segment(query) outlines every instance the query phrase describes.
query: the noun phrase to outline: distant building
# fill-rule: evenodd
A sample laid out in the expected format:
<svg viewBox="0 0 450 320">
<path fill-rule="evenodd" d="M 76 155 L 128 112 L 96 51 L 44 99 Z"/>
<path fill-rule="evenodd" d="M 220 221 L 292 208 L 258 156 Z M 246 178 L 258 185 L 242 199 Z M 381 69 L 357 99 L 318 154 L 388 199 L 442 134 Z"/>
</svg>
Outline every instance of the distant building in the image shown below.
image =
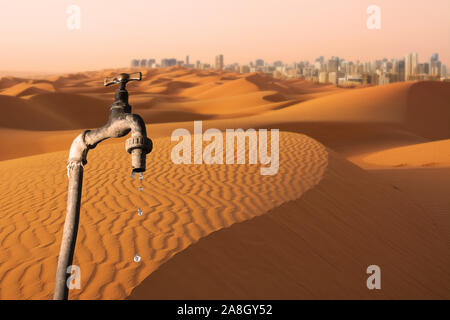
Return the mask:
<svg viewBox="0 0 450 320">
<path fill-rule="evenodd" d="M 405 58 L 405 81 L 409 81 L 411 77 L 417 73 L 418 57 L 417 53 L 409 53 Z"/>
<path fill-rule="evenodd" d="M 307 66 L 309 67 L 304 67 L 302 70 L 302 75 L 306 78 L 310 78 L 312 77 L 314 72 L 314 68 L 311 66 Z"/>
<path fill-rule="evenodd" d="M 314 68 L 320 72 L 325 70 L 324 64 L 322 62 L 318 61 L 317 60 L 314 64 Z"/>
<path fill-rule="evenodd" d="M 189 55 L 187 55 L 186 58 L 185 64 L 188 65 L 189 65 Z"/>
<path fill-rule="evenodd" d="M 285 74 L 287 78 L 297 78 L 298 74 L 298 70 L 293 68 L 290 69 L 286 70 L 285 70 L 284 74 Z"/>
<path fill-rule="evenodd" d="M 363 73 L 362 77 L 363 79 L 363 83 L 361 84 L 366 85 L 373 84 L 372 79 L 372 77 L 370 73 L 365 73 L 367 72 Z"/>
<path fill-rule="evenodd" d="M 273 64 L 274 67 L 279 67 L 283 66 L 283 62 L 278 60 L 279 61 L 275 61 Z"/>
<path fill-rule="evenodd" d="M 399 60 L 398 63 L 398 68 L 397 72 L 399 77 L 399 81 L 405 81 L 405 60 Z"/>
<path fill-rule="evenodd" d="M 139 67 L 139 60 L 137 59 L 133 59 L 131 62 L 131 67 L 134 68 Z"/>
<path fill-rule="evenodd" d="M 329 61 L 328 59 L 327 71 L 330 72 L 337 72 L 338 70 L 339 62 L 338 58 L 334 57 L 332 57 Z"/>
<path fill-rule="evenodd" d="M 337 73 L 338 72 L 330 72 L 328 75 L 328 79 L 329 83 L 336 84 L 337 84 L 337 78 L 338 80 Z"/>
<path fill-rule="evenodd" d="M 429 70 L 429 74 L 433 76 L 438 76 L 440 77 L 442 73 L 442 65 L 440 61 L 439 60 L 439 55 L 436 53 L 432 55 L 430 59 Z"/>
<path fill-rule="evenodd" d="M 370 62 L 365 62 L 364 65 L 363 71 L 366 73 L 371 73 L 372 71 L 372 67 Z"/>
<path fill-rule="evenodd" d="M 379 77 L 378 81 L 378 85 L 383 85 L 393 83 L 398 81 L 398 74 L 394 73 L 384 73 Z"/>
<path fill-rule="evenodd" d="M 161 68 L 169 67 L 174 66 L 177 64 L 177 60 L 173 58 L 169 59 L 165 58 L 161 60 Z"/>
<path fill-rule="evenodd" d="M 219 70 L 222 70 L 224 67 L 224 56 L 222 54 L 215 56 L 215 68 Z"/>
<path fill-rule="evenodd" d="M 141 59 L 140 62 L 140 67 L 144 67 L 144 69 L 147 65 L 147 60 L 145 59 Z"/>
<path fill-rule="evenodd" d="M 249 73 L 250 71 L 250 67 L 246 65 L 242 65 L 241 67 L 240 65 L 240 73 Z"/>
<path fill-rule="evenodd" d="M 418 75 L 420 74 L 416 74 L 414 75 L 410 75 L 409 77 L 409 81 L 422 81 L 426 79 L 426 75 L 422 74 Z"/>
<path fill-rule="evenodd" d="M 321 83 L 328 83 L 328 73 L 324 71 L 323 71 L 319 73 L 318 82 Z"/>
<path fill-rule="evenodd" d="M 345 84 L 348 85 L 363 84 L 363 77 L 361 76 L 353 75 L 349 75 L 351 76 L 347 76 L 345 80 Z"/>
<path fill-rule="evenodd" d="M 417 74 L 430 74 L 430 67 L 429 63 L 419 63 L 417 66 Z"/>
<path fill-rule="evenodd" d="M 280 78 L 282 77 L 282 73 L 280 71 L 276 70 L 273 72 L 273 77 L 276 78 Z"/>
<path fill-rule="evenodd" d="M 257 59 L 255 62 L 255 66 L 258 67 L 264 67 L 264 60 L 261 59 Z"/>
<path fill-rule="evenodd" d="M 344 77 L 345 77 L 345 73 L 338 71 L 336 72 L 332 72 L 328 73 L 328 82 L 332 84 L 337 85 L 338 83 L 338 79 Z"/>
</svg>

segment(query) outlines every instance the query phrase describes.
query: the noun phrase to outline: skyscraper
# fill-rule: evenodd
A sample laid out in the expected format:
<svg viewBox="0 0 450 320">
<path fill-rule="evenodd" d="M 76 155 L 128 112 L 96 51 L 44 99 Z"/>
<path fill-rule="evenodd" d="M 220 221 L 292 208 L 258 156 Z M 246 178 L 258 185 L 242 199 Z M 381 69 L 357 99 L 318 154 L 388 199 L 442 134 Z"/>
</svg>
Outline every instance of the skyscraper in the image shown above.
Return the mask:
<svg viewBox="0 0 450 320">
<path fill-rule="evenodd" d="M 417 73 L 418 57 L 417 53 L 411 53 L 405 56 L 405 81 L 408 81 L 410 76 L 414 75 Z"/>
<path fill-rule="evenodd" d="M 441 63 L 439 60 L 439 55 L 436 53 L 435 53 L 430 57 L 429 71 L 428 73 L 433 76 L 440 76 L 442 72 L 441 71 Z"/>
<path fill-rule="evenodd" d="M 273 63 L 274 68 L 275 67 L 279 67 L 283 66 L 283 62 L 279 60 L 278 60 L 274 62 Z"/>
<path fill-rule="evenodd" d="M 325 71 L 321 72 L 320 71 L 318 78 L 318 82 L 321 83 L 328 83 L 328 73 Z"/>
<path fill-rule="evenodd" d="M 189 65 L 189 55 L 187 55 L 186 58 L 185 64 L 188 65 Z"/>
<path fill-rule="evenodd" d="M 136 68 L 134 67 L 139 67 L 139 60 L 137 59 L 133 59 L 131 62 L 131 67 Z"/>
<path fill-rule="evenodd" d="M 256 67 L 263 67 L 264 65 L 264 60 L 262 59 L 257 59 L 255 62 Z"/>
<path fill-rule="evenodd" d="M 398 72 L 397 70 L 399 77 L 399 81 L 405 81 L 405 59 L 404 61 L 403 59 L 398 61 Z"/>
<path fill-rule="evenodd" d="M 222 54 L 215 56 L 215 68 L 218 69 L 222 70 L 224 66 L 224 58 Z"/>
<path fill-rule="evenodd" d="M 337 57 L 332 57 L 329 61 L 328 59 L 327 71 L 330 72 L 336 72 L 338 71 L 339 61 Z"/>
<path fill-rule="evenodd" d="M 177 64 L 177 60 L 174 58 L 169 59 L 165 58 L 161 60 L 161 66 L 162 68 L 174 66 Z"/>
<path fill-rule="evenodd" d="M 438 61 L 439 59 L 439 54 L 438 53 L 434 53 L 431 57 L 430 60 L 433 61 Z"/>
</svg>

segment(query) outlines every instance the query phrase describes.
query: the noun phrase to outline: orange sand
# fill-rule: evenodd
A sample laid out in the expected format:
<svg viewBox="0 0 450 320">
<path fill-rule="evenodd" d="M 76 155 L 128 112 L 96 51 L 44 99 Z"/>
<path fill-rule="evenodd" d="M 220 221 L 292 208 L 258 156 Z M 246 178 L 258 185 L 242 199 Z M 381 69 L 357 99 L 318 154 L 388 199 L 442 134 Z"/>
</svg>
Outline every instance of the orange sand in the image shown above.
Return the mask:
<svg viewBox="0 0 450 320">
<path fill-rule="evenodd" d="M 74 293 L 71 298 L 94 299 L 112 299 L 125 298 L 135 286 L 175 254 L 212 232 L 225 228 L 235 223 L 247 220 L 283 203 L 295 199 L 319 182 L 327 167 L 327 153 L 324 147 L 309 137 L 283 132 L 280 137 L 281 159 L 283 166 L 276 176 L 261 176 L 257 165 L 174 165 L 170 159 L 170 152 L 175 143 L 166 138 L 155 139 L 155 152 L 148 159 L 149 170 L 146 176 L 142 193 L 137 190 L 140 181 L 130 179 L 130 157 L 123 149 L 123 144 L 101 146 L 90 154 L 84 178 L 80 229 L 74 263 L 81 267 L 83 291 Z M 0 162 L 0 173 L 3 178 L 0 201 L 2 209 L 0 240 L 2 248 L 0 258 L 0 298 L 46 299 L 51 297 L 57 258 L 64 219 L 67 182 L 65 163 L 67 152 L 57 152 L 30 157 Z M 138 264 L 132 261 L 137 252 L 144 259 Z M 137 216 L 137 208 L 143 209 L 143 217 Z M 303 178 L 296 179 L 297 174 Z"/>
<path fill-rule="evenodd" d="M 450 140 L 442 140 L 431 142 L 417 144 L 408 146 L 389 149 L 374 153 L 365 157 L 363 160 L 369 164 L 392 167 L 450 167 Z"/>
<path fill-rule="evenodd" d="M 106 141 L 90 152 L 85 170 L 80 227 L 74 263 L 81 267 L 82 289 L 71 291 L 70 299 L 182 298 L 450 298 L 450 205 L 447 200 L 448 183 L 435 177 L 447 176 L 450 165 L 449 146 L 450 132 L 449 120 L 450 83 L 428 82 L 400 83 L 377 87 L 345 89 L 298 80 L 280 80 L 256 73 L 241 74 L 172 68 L 144 71 L 142 82 L 129 84 L 132 111 L 143 115 L 155 147 L 148 160 L 143 192 L 137 191 L 139 181 L 130 179 L 130 159 L 124 148 L 124 139 Z M 102 87 L 103 77 L 125 70 L 104 70 L 74 74 L 51 76 L 41 80 L 9 77 L 0 78 L 0 177 L 0 299 L 51 299 L 65 210 L 67 180 L 65 166 L 70 144 L 81 129 L 102 126 L 108 117 L 108 105 L 112 102 L 114 89 Z M 274 176 L 260 176 L 259 165 L 175 165 L 170 161 L 171 142 L 169 136 L 176 127 L 192 130 L 193 120 L 203 120 L 203 128 L 280 128 L 280 172 Z M 382 269 L 382 291 L 370 291 L 365 287 L 366 267 L 377 263 Z M 408 169 L 422 170 L 415 175 L 402 174 Z M 132 261 L 136 252 L 143 258 L 139 264 Z M 142 218 L 136 214 L 137 207 L 144 211 Z M 421 181 L 426 181 L 429 187 L 420 187 Z"/>
</svg>

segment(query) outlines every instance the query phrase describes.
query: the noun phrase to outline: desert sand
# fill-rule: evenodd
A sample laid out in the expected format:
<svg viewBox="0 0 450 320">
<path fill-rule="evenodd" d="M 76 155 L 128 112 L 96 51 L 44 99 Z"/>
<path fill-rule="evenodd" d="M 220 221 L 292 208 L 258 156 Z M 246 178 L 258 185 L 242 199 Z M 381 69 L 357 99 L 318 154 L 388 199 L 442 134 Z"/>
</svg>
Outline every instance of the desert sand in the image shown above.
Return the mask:
<svg viewBox="0 0 450 320">
<path fill-rule="evenodd" d="M 432 82 L 408 82 L 376 87 L 346 89 L 299 80 L 282 80 L 256 73 L 244 74 L 171 68 L 144 70 L 143 81 L 128 84 L 132 109 L 146 120 L 148 135 L 154 140 L 154 150 L 149 156 L 141 192 L 139 180 L 130 178 L 130 159 L 124 148 L 125 138 L 106 141 L 89 153 L 84 179 L 80 227 L 74 261 L 81 269 L 81 290 L 71 290 L 70 299 L 225 298 L 304 298 L 381 299 L 450 298 L 450 204 L 447 196 L 450 185 L 450 139 L 450 83 Z M 67 193 L 66 159 L 71 142 L 82 129 L 102 126 L 106 122 L 115 89 L 103 87 L 102 78 L 125 70 L 96 71 L 31 79 L 7 76 L 0 78 L 0 177 L 0 299 L 48 299 L 52 297 L 56 264 L 63 226 Z M 203 120 L 203 128 L 280 128 L 280 170 L 276 176 L 260 176 L 259 165 L 174 165 L 170 159 L 172 131 L 178 127 L 192 130 L 193 120 Z M 382 291 L 366 289 L 366 268 L 372 264 L 380 265 L 382 272 Z M 136 253 L 142 258 L 138 264 L 132 260 Z"/>
</svg>

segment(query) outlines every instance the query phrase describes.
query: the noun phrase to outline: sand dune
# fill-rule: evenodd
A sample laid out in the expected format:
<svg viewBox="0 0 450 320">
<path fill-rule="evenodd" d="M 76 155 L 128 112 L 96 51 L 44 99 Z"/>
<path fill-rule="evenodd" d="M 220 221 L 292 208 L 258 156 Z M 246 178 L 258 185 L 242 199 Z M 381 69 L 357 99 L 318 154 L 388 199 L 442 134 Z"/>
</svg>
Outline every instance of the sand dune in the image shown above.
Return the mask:
<svg viewBox="0 0 450 320">
<path fill-rule="evenodd" d="M 28 80 L 20 78 L 9 76 L 5 76 L 0 78 L 0 89 L 8 88 L 23 82 Z"/>
<path fill-rule="evenodd" d="M 371 154 L 362 159 L 367 163 L 374 165 L 393 167 L 450 167 L 450 140 L 444 140 L 431 142 L 396 148 L 389 149 Z"/>
<path fill-rule="evenodd" d="M 28 98 L 27 100 L 15 97 L 4 96 L 0 95 L 0 107 L 4 116 L 0 118 L 0 126 L 4 128 L 31 130 L 53 130 L 72 129 L 94 127 L 102 126 L 106 121 L 108 117 L 107 108 L 103 105 L 102 101 L 92 98 L 79 95 L 60 93 L 42 93 Z"/>
<path fill-rule="evenodd" d="M 275 176 L 261 176 L 257 165 L 176 166 L 170 160 L 171 142 L 168 138 L 156 139 L 155 144 L 157 151 L 148 158 L 149 171 L 144 181 L 144 191 L 138 192 L 139 181 L 130 180 L 130 157 L 123 149 L 123 143 L 100 146 L 90 155 L 86 169 L 79 237 L 75 261 L 81 267 L 83 288 L 81 293 L 74 292 L 71 298 L 90 299 L 113 299 L 126 297 L 134 287 L 173 255 L 212 232 L 249 219 L 283 203 L 296 198 L 319 182 L 327 167 L 327 153 L 323 146 L 311 139 L 297 134 L 281 133 L 281 160 L 285 164 Z M 0 204 L 2 211 L 0 219 L 0 299 L 46 299 L 51 297 L 58 250 L 64 216 L 67 183 L 65 165 L 66 152 L 59 152 L 0 162 L 0 173 L 2 177 Z M 136 252 L 142 256 L 142 262 L 138 264 L 132 261 Z M 141 208 L 145 214 L 141 217 L 137 216 L 136 208 Z M 298 174 L 302 179 L 294 179 Z"/>
<path fill-rule="evenodd" d="M 48 83 L 23 83 L 23 82 L 12 86 L 0 92 L 2 95 L 6 95 L 20 97 L 29 96 L 38 94 L 42 94 L 56 91 L 52 84 Z"/>
<path fill-rule="evenodd" d="M 90 153 L 85 173 L 80 229 L 75 260 L 82 270 L 82 290 L 70 293 L 73 299 L 177 298 L 449 298 L 450 215 L 447 198 L 448 184 L 444 181 L 450 164 L 449 139 L 450 83 L 429 82 L 399 83 L 377 87 L 346 89 L 299 80 L 274 79 L 259 73 L 241 74 L 217 71 L 201 71 L 175 68 L 143 70 L 143 81 L 128 84 L 133 111 L 145 118 L 149 135 L 155 141 L 155 150 L 150 154 L 143 192 L 138 192 L 139 181 L 130 180 L 130 157 L 124 150 L 124 140 L 107 140 Z M 0 299 L 47 299 L 51 297 L 65 209 L 67 181 L 65 167 L 69 145 L 82 129 L 102 126 L 106 121 L 115 89 L 101 86 L 105 76 L 139 69 L 111 69 L 33 79 L 0 77 L 0 173 Z M 176 166 L 170 160 L 170 135 L 177 127 L 192 130 L 193 120 L 202 120 L 204 128 L 277 128 L 283 131 L 280 137 L 280 173 L 270 177 L 259 176 L 259 165 Z M 382 266 L 383 290 L 378 292 L 367 291 L 365 269 L 370 263 Z M 365 172 L 341 157 L 373 171 Z M 132 261 L 136 252 L 143 258 L 139 264 Z M 143 216 L 137 216 L 137 208 L 143 209 Z"/>
<path fill-rule="evenodd" d="M 409 91 L 408 100 L 408 111 L 406 114 L 405 124 L 408 130 L 415 132 L 426 138 L 433 139 L 446 139 L 450 138 L 450 82 L 421 82 L 414 84 L 413 89 Z"/>
<path fill-rule="evenodd" d="M 141 113 L 148 124 L 161 123 L 156 129 L 168 136 L 174 127 L 164 124 L 185 121 L 234 118 L 233 121 L 211 121 L 213 126 L 221 128 L 231 125 L 259 127 L 274 127 L 289 131 L 304 133 L 318 140 L 325 145 L 350 157 L 357 162 L 370 153 L 390 148 L 426 142 L 435 138 L 442 139 L 449 138 L 447 110 L 449 83 L 428 82 L 410 83 L 400 83 L 378 87 L 337 91 L 329 86 L 314 85 L 305 81 L 277 80 L 262 75 L 230 75 L 213 72 L 204 72 L 175 68 L 167 70 L 151 70 L 147 72 L 150 79 L 144 78 L 146 83 L 131 83 L 130 101 L 136 112 Z M 98 71 L 87 78 L 70 76 L 59 76 L 72 81 L 82 81 L 82 84 L 62 87 L 55 84 L 57 92 L 36 95 L 26 100 L 19 97 L 8 98 L 0 94 L 0 107 L 6 109 L 8 116 L 0 120 L 0 128 L 31 130 L 60 130 L 89 128 L 104 124 L 107 114 L 106 110 L 113 99 L 113 90 L 92 85 L 100 82 L 103 76 L 114 71 Z M 162 94 L 168 89 L 167 85 L 149 83 L 162 78 L 190 83 L 189 87 L 172 94 Z M 29 147 L 12 153 L 24 156 L 34 154 L 33 145 L 41 137 L 37 133 Z M 236 83 L 247 85 L 248 92 L 234 95 L 221 88 L 239 87 Z M 194 98 L 202 92 L 223 92 L 216 98 Z M 433 93 L 433 103 L 429 104 L 426 93 L 429 88 Z M 270 91 L 253 91 L 255 86 L 261 89 Z M 431 128 L 426 133 L 420 126 Z M 0 152 L 0 160 L 6 158 Z M 91 88 L 85 84 L 91 83 Z"/>
<path fill-rule="evenodd" d="M 216 86 L 208 90 L 204 90 L 199 94 L 196 95 L 196 97 L 203 98 L 209 98 L 226 97 L 244 94 L 249 93 L 257 92 L 259 91 L 258 87 L 250 82 L 245 78 L 240 78 L 240 79 L 229 81 L 225 83 L 221 82 L 216 82 Z"/>
<path fill-rule="evenodd" d="M 367 173 L 330 153 L 326 174 L 318 185 L 297 199 L 272 209 L 268 213 L 211 234 L 172 258 L 153 273 L 131 292 L 129 299 L 432 299 L 448 299 L 450 295 L 450 275 L 447 270 L 450 262 L 450 253 L 432 219 L 421 207 L 410 202 L 403 193 L 379 182 Z M 366 290 L 366 268 L 373 264 L 380 266 L 382 274 L 382 290 Z"/>
<path fill-rule="evenodd" d="M 399 190 L 411 199 L 411 201 L 424 208 L 431 217 L 433 217 L 436 226 L 445 240 L 450 252 L 450 197 L 448 197 L 448 191 L 450 188 L 450 167 L 434 167 L 426 166 L 418 168 L 395 168 L 371 170 L 370 173 L 375 177 L 384 183 L 389 184 L 397 190 Z"/>
<path fill-rule="evenodd" d="M 335 92 L 337 88 L 325 87 L 317 85 L 311 89 L 303 90 L 288 81 L 278 80 L 274 82 L 272 78 L 255 74 L 239 74 L 219 72 L 203 72 L 179 68 L 153 69 L 144 71 L 144 81 L 128 84 L 131 97 L 130 101 L 132 105 L 135 99 L 138 108 L 158 109 L 156 118 L 149 117 L 144 120 L 151 122 L 169 122 L 175 111 L 185 114 L 179 119 L 196 120 L 198 114 L 202 120 L 205 114 L 217 117 L 225 115 L 235 117 L 253 115 L 297 102 L 316 98 L 322 94 Z M 10 77 L 0 78 L 0 99 L 4 100 L 0 104 L 1 108 L 9 109 L 10 114 L 1 122 L 0 126 L 13 129 L 36 130 L 64 130 L 88 128 L 96 126 L 105 119 L 104 115 L 107 111 L 108 105 L 113 102 L 114 89 L 103 87 L 103 77 L 130 69 L 122 70 L 105 70 L 94 72 L 54 76 L 39 81 Z M 19 120 L 21 116 L 33 118 L 32 122 Z M 5 100 L 4 96 L 14 96 L 16 100 Z M 8 105 L 21 105 L 17 108 L 8 108 Z M 315 87 L 320 88 L 319 92 L 314 91 Z M 187 119 L 188 114 L 193 115 Z M 162 115 L 167 111 L 167 116 Z M 262 87 L 268 88 L 262 91 Z M 100 109 L 102 114 L 97 113 Z"/>
<path fill-rule="evenodd" d="M 346 155 L 359 164 L 364 156 L 370 153 L 396 147 L 421 143 L 435 139 L 450 139 L 450 118 L 448 101 L 450 101 L 450 83 L 428 82 L 409 82 L 407 83 L 397 83 L 385 86 L 364 88 L 321 97 L 289 106 L 280 110 L 271 111 L 249 118 L 256 126 L 274 126 L 289 131 L 293 131 L 307 134 L 329 147 Z M 433 93 L 430 99 L 426 92 Z"/>
<path fill-rule="evenodd" d="M 397 83 L 386 86 L 379 86 L 347 91 L 336 95 L 327 96 L 291 106 L 280 112 L 264 115 L 267 117 L 275 117 L 285 122 L 292 118 L 297 119 L 301 119 L 306 122 L 333 122 L 356 123 L 404 123 L 410 110 L 410 103 L 409 96 L 420 88 L 424 84 L 420 83 L 407 82 L 405 83 Z M 447 95 L 438 95 L 435 99 L 440 105 L 435 107 L 440 109 L 447 99 Z M 437 86 L 442 87 L 444 92 L 448 92 L 450 87 L 450 83 L 446 84 L 444 88 L 440 83 L 431 83 L 432 87 Z M 438 122 L 444 121 L 437 116 L 439 112 L 436 112 L 433 121 Z M 423 110 L 423 113 L 428 112 L 436 106 L 430 105 L 427 111 Z M 419 102 L 424 102 L 424 98 Z"/>
</svg>

